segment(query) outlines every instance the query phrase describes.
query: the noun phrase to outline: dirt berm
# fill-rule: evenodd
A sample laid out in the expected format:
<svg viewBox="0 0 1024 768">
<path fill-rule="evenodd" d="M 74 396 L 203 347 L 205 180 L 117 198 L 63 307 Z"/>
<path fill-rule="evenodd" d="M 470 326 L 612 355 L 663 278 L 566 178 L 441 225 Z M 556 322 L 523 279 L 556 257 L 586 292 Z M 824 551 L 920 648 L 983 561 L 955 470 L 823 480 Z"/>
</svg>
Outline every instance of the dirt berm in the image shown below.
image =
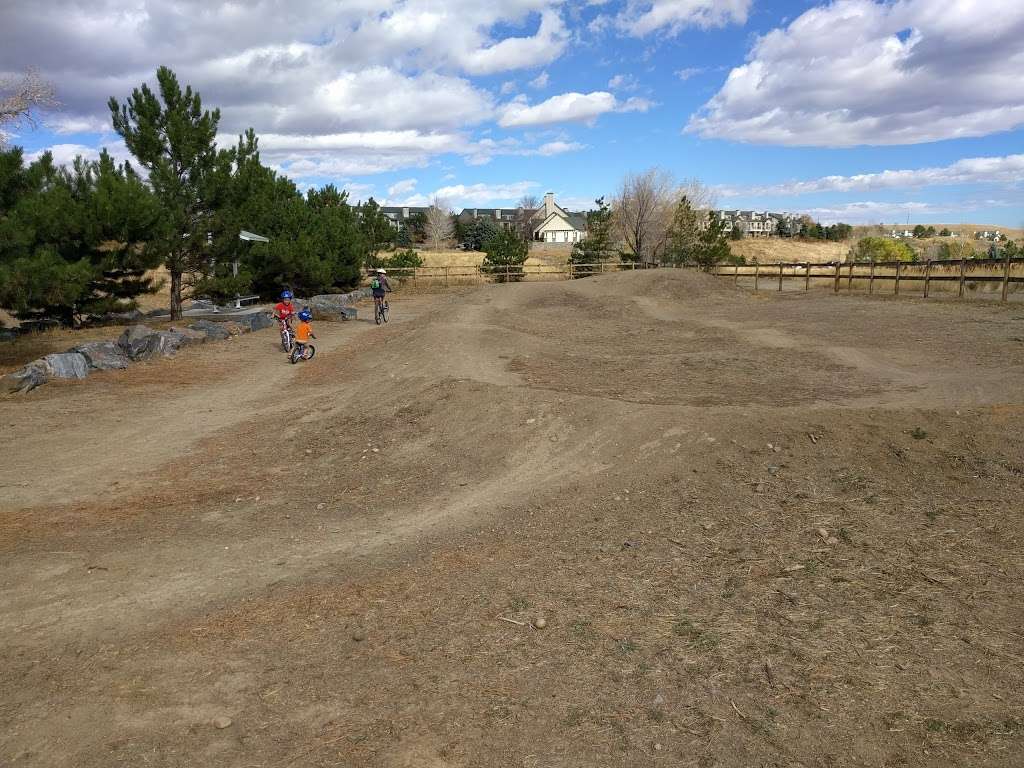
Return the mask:
<svg viewBox="0 0 1024 768">
<path fill-rule="evenodd" d="M 1018 307 L 812 294 L 752 295 L 708 276 L 662 270 L 566 282 L 487 286 L 447 295 L 394 297 L 392 323 L 318 323 L 319 352 L 311 363 L 287 365 L 271 330 L 0 401 L 5 450 L 0 476 L 0 766 L 391 766 L 435 768 L 511 766 L 1019 766 L 1024 752 L 1024 610 L 1021 500 L 1024 496 L 1024 324 Z"/>
</svg>

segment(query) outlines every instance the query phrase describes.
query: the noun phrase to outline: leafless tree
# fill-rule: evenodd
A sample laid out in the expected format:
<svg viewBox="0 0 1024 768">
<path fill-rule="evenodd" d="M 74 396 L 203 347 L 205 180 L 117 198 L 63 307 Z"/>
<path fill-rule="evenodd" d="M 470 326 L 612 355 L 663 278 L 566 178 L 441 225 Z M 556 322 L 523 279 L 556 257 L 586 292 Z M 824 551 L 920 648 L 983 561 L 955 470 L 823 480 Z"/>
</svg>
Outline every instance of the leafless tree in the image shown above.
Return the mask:
<svg viewBox="0 0 1024 768">
<path fill-rule="evenodd" d="M 671 174 L 661 169 L 652 168 L 639 174 L 628 174 L 623 180 L 612 202 L 614 226 L 625 245 L 642 263 L 655 263 L 666 242 L 676 203 L 678 188 Z"/>
<path fill-rule="evenodd" d="M 428 247 L 435 250 L 440 249 L 447 244 L 453 236 L 454 230 L 450 208 L 448 202 L 435 196 L 431 201 L 431 205 L 426 212 L 425 236 Z"/>
<path fill-rule="evenodd" d="M 529 242 L 533 239 L 533 231 L 536 225 L 533 218 L 535 213 L 542 206 L 540 201 L 535 195 L 525 195 L 517 202 L 517 209 L 515 217 L 515 227 L 521 238 Z"/>
<path fill-rule="evenodd" d="M 0 80 L 0 147 L 4 146 L 6 139 L 5 126 L 17 126 L 23 122 L 35 128 L 39 123 L 38 111 L 58 106 L 53 85 L 42 77 L 35 70 L 29 69 L 21 78 Z"/>
</svg>

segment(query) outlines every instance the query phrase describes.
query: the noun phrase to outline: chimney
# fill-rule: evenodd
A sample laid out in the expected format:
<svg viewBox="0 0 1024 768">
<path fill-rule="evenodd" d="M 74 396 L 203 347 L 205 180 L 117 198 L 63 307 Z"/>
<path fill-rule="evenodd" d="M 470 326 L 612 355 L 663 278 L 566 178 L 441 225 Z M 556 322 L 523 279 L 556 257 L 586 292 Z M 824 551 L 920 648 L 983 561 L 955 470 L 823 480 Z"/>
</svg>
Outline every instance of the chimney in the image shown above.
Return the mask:
<svg viewBox="0 0 1024 768">
<path fill-rule="evenodd" d="M 554 212 L 554 196 L 552 192 L 547 192 L 544 196 L 544 215 L 546 219 L 550 214 Z"/>
<path fill-rule="evenodd" d="M 495 209 L 495 219 L 499 221 L 500 221 L 501 217 L 502 209 Z"/>
<path fill-rule="evenodd" d="M 402 215 L 403 219 L 408 219 L 409 217 L 409 208 L 405 207 L 403 208 L 402 209 Z"/>
</svg>

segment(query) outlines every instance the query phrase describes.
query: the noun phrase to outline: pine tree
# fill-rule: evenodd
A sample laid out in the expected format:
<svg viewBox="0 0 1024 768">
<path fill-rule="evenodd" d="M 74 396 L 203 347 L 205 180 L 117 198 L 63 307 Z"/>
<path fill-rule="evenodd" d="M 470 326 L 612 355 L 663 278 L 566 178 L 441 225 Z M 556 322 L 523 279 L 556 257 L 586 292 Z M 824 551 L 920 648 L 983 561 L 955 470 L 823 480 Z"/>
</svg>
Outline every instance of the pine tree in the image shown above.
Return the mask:
<svg viewBox="0 0 1024 768">
<path fill-rule="evenodd" d="M 700 215 L 692 206 L 685 194 L 677 204 L 669 230 L 663 261 L 672 264 L 681 264 L 697 260 L 697 251 L 700 245 L 703 229 L 700 222 Z"/>
<path fill-rule="evenodd" d="M 159 98 L 146 83 L 135 89 L 123 106 L 112 96 L 109 103 L 114 130 L 119 134 L 140 165 L 148 172 L 149 183 L 160 203 L 163 215 L 159 235 L 149 243 L 167 267 L 171 280 L 171 319 L 180 319 L 182 309 L 182 279 L 187 272 L 201 271 L 207 259 L 206 248 L 209 219 L 212 213 L 210 179 L 217 165 L 216 137 L 220 116 L 219 110 L 203 111 L 200 95 L 189 86 L 182 90 L 174 73 L 168 67 L 160 67 L 157 72 Z"/>
<path fill-rule="evenodd" d="M 616 254 L 612 237 L 612 212 L 602 196 L 595 201 L 597 208 L 587 212 L 587 232 L 584 238 L 574 244 L 569 260 L 572 267 L 573 277 L 580 278 L 590 276 L 596 272 L 594 265 L 599 265 L 614 258 Z"/>
<path fill-rule="evenodd" d="M 711 211 L 706 225 L 701 232 L 697 244 L 693 251 L 693 259 L 701 269 L 710 270 L 716 265 L 730 259 L 731 251 L 724 232 L 724 224 L 717 212 Z"/>
</svg>

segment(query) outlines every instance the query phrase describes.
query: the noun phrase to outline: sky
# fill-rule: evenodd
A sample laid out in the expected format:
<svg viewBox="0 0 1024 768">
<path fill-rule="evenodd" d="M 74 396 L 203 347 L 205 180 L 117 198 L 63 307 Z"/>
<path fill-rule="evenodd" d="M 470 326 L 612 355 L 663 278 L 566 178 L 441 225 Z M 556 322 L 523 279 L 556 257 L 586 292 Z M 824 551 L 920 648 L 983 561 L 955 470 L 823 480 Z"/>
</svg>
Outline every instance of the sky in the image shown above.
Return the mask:
<svg viewBox="0 0 1024 768">
<path fill-rule="evenodd" d="M 453 207 L 511 207 L 523 196 L 551 192 L 569 209 L 587 209 L 598 196 L 612 197 L 625 174 L 657 166 L 682 179 L 696 178 L 714 190 L 720 207 L 807 213 L 825 223 L 968 223 L 1024 227 L 1024 3 L 1019 0 L 840 0 L 830 3 L 793 0 L 390 0 L 0 0 L 0 79 L 33 67 L 55 84 L 61 106 L 35 131 L 20 125 L 11 139 L 31 156 L 49 148 L 60 163 L 95 155 L 105 146 L 118 158 L 127 152 L 110 128 L 109 97 L 122 101 L 165 64 L 221 112 L 220 141 L 230 143 L 249 126 L 258 132 L 262 159 L 306 188 L 331 183 L 348 190 L 353 201 L 373 198 L 389 205 L 426 205 L 436 195 Z"/>
</svg>

